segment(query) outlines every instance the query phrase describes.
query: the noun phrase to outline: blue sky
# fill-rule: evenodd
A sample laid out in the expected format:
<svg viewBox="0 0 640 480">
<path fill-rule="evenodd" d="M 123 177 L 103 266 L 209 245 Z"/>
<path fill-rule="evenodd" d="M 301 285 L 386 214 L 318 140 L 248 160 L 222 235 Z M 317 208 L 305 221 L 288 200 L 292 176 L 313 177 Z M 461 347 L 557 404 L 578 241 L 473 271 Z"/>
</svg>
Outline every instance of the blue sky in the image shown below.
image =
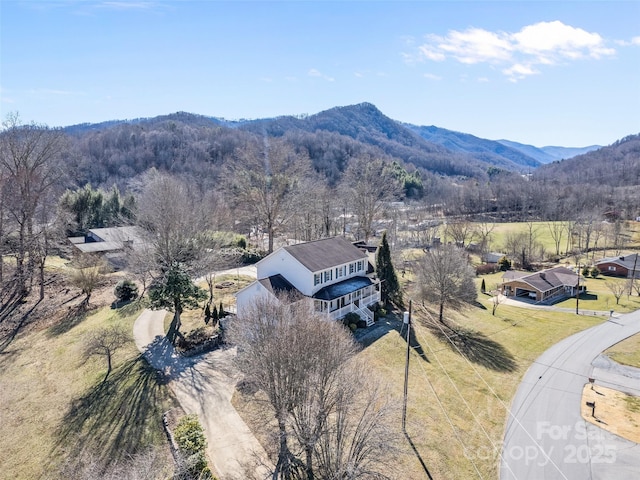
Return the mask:
<svg viewBox="0 0 640 480">
<path fill-rule="evenodd" d="M 535 145 L 584 146 L 594 144 L 605 145 L 640 130 L 640 2 L 544 1 L 533 2 L 327 1 L 254 2 L 122 0 L 101 1 L 29 0 L 0 0 L 0 114 L 18 111 L 22 119 L 55 126 L 153 116 L 183 111 L 232 119 L 269 117 L 288 114 L 312 114 L 333 107 L 369 101 L 391 118 L 419 125 L 434 125 L 491 139 L 507 139 Z"/>
</svg>

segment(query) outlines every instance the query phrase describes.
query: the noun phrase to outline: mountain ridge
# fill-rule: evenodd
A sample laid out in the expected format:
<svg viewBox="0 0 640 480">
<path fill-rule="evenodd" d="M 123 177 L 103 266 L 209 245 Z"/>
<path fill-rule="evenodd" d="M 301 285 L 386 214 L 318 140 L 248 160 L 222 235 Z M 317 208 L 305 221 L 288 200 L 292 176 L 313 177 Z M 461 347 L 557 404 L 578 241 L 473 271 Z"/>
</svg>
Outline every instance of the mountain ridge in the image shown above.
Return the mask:
<svg viewBox="0 0 640 480">
<path fill-rule="evenodd" d="M 95 124 L 85 123 L 64 127 L 64 131 L 75 134 L 109 128 L 122 124 L 144 124 L 148 122 L 177 121 L 204 127 L 224 127 L 273 136 L 282 136 L 291 132 L 333 132 L 376 147 L 387 154 L 419 167 L 446 175 L 477 176 L 491 167 L 524 173 L 559 159 L 566 158 L 600 148 L 599 146 L 579 147 L 537 147 L 508 140 L 491 140 L 464 133 L 433 126 L 420 126 L 401 122 L 386 116 L 373 104 L 365 102 L 353 105 L 338 106 L 310 115 L 300 116 L 288 115 L 269 118 L 233 120 L 185 112 L 179 112 L 147 118 L 139 118 L 128 120 L 111 120 Z"/>
</svg>

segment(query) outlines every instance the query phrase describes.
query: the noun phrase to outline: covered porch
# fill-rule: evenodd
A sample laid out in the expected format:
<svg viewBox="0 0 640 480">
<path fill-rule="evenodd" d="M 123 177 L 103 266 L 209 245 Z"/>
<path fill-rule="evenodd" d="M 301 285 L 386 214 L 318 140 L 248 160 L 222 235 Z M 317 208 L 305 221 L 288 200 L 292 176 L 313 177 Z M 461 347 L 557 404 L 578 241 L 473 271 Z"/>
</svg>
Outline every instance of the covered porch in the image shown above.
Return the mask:
<svg viewBox="0 0 640 480">
<path fill-rule="evenodd" d="M 380 302 L 380 290 L 379 281 L 374 281 L 367 277 L 355 277 L 324 288 L 319 291 L 313 296 L 315 309 L 316 311 L 325 313 L 332 319 L 337 320 L 352 312 L 358 313 L 361 317 L 366 316 L 365 320 L 369 321 L 368 313 L 363 310 L 368 306 Z"/>
</svg>

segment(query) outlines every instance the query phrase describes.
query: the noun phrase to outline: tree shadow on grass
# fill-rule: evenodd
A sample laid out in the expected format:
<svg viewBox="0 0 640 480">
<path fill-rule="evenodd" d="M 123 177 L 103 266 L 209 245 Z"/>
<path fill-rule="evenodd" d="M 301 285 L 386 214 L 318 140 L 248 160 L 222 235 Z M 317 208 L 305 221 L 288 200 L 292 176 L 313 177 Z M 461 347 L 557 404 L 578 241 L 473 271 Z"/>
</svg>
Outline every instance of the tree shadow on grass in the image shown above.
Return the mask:
<svg viewBox="0 0 640 480">
<path fill-rule="evenodd" d="M 52 461 L 68 452 L 79 461 L 88 454 L 97 454 L 99 462 L 106 466 L 144 449 L 162 438 L 162 410 L 170 395 L 162 377 L 139 355 L 117 367 L 108 378 L 92 387 L 82 396 L 72 401 L 56 432 L 57 441 L 50 455 Z"/>
<path fill-rule="evenodd" d="M 68 311 L 60 321 L 48 329 L 48 335 L 51 337 L 55 337 L 66 333 L 84 321 L 95 309 L 92 309 L 84 303 L 80 303 L 79 305 L 68 307 Z"/>
<path fill-rule="evenodd" d="M 357 341 L 365 348 L 372 344 L 377 340 L 391 331 L 396 331 L 405 342 L 407 335 L 407 326 L 403 324 L 402 314 L 393 313 L 379 318 L 374 326 L 364 329 L 361 334 L 359 329 L 355 336 Z M 414 329 L 410 330 L 409 346 L 425 361 L 430 362 L 421 344 L 417 338 Z"/>
<path fill-rule="evenodd" d="M 434 319 L 424 323 L 434 336 L 448 345 L 454 351 L 461 354 L 470 361 L 483 366 L 489 369 L 500 372 L 512 372 L 518 370 L 518 364 L 512 354 L 501 344 L 485 336 L 483 333 L 467 329 L 461 326 L 452 326 L 447 323 L 442 323 Z"/>
</svg>

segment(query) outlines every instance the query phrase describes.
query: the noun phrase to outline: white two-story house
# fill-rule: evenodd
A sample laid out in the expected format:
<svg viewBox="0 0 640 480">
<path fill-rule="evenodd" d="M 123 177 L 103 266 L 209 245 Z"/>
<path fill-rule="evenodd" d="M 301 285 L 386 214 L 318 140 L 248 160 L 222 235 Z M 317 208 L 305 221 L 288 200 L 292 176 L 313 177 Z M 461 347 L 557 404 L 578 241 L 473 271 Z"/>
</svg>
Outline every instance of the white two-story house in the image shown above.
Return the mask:
<svg viewBox="0 0 640 480">
<path fill-rule="evenodd" d="M 240 315 L 243 308 L 250 304 L 256 296 L 277 295 L 281 292 L 298 294 L 313 300 L 316 311 L 325 313 L 331 319 L 339 319 L 351 312 L 355 312 L 370 325 L 373 321 L 373 314 L 367 307 L 380 301 L 380 281 L 367 274 L 369 266 L 368 254 L 341 237 L 335 237 L 283 247 L 256 263 L 258 280 L 236 293 L 237 311 Z"/>
</svg>

